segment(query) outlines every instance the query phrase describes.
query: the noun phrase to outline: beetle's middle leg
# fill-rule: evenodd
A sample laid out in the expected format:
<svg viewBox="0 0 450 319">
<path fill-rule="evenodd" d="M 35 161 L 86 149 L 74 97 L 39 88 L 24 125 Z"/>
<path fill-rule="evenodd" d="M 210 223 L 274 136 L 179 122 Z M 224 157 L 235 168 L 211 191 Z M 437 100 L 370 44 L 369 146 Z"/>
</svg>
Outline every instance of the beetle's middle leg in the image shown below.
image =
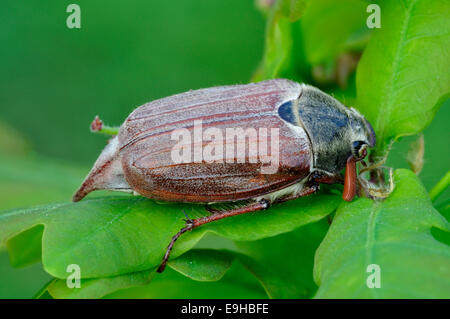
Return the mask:
<svg viewBox="0 0 450 319">
<path fill-rule="evenodd" d="M 280 203 L 296 199 L 302 197 L 310 195 L 318 191 L 319 187 L 318 183 L 314 182 L 308 184 L 302 191 L 301 191 L 297 193 L 284 196 L 277 199 L 276 199 L 274 203 Z"/>
<path fill-rule="evenodd" d="M 174 244 L 177 239 L 184 233 L 205 224 L 229 217 L 234 216 L 266 209 L 270 207 L 271 203 L 269 200 L 264 199 L 260 200 L 260 201 L 248 204 L 248 205 L 229 210 L 219 211 L 221 210 L 208 210 L 214 213 L 210 215 L 190 220 L 189 217 L 186 221 L 186 226 L 181 229 L 178 233 L 173 236 L 171 241 L 168 246 L 166 252 L 160 265 L 157 271 L 161 273 L 164 270 Z"/>
</svg>

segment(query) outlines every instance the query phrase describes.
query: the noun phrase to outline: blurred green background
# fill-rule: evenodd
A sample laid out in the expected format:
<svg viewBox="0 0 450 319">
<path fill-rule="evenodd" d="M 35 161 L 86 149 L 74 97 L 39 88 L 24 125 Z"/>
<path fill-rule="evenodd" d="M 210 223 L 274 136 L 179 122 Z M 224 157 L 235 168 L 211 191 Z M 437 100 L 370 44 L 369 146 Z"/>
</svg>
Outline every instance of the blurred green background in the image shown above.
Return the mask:
<svg viewBox="0 0 450 319">
<path fill-rule="evenodd" d="M 25 4 L 19 1 L 3 0 L 0 12 L 0 72 L 0 210 L 58 201 L 68 201 L 105 144 L 105 137 L 91 134 L 88 128 L 95 115 L 99 115 L 107 124 L 119 125 L 134 108 L 148 101 L 187 90 L 217 85 L 247 83 L 260 62 L 263 53 L 265 22 L 264 16 L 256 9 L 252 0 L 197 0 L 193 1 L 179 0 L 165 1 L 161 0 L 109 1 L 75 1 L 81 8 L 81 29 L 67 29 L 66 24 L 66 7 L 74 1 L 48 1 L 28 0 Z M 431 126 L 425 130 L 425 167 L 420 176 L 428 190 L 441 178 L 448 168 L 449 150 L 448 146 L 450 109 L 448 100 L 442 107 Z M 0 255 L 0 298 L 29 298 L 50 278 L 43 271 L 40 264 L 23 269 L 12 269 L 4 250 Z M 397 167 L 408 167 L 405 158 L 409 143 L 415 138 L 407 137 L 395 145 L 388 164 Z M 448 191 L 441 198 L 448 198 Z"/>
<path fill-rule="evenodd" d="M 262 55 L 264 39 L 264 17 L 257 10 L 251 0 L 232 0 L 222 1 L 200 0 L 191 1 L 179 0 L 165 1 L 161 0 L 109 1 L 46 1 L 30 0 L 25 3 L 13 0 L 3 0 L 0 11 L 0 71 L 0 209 L 46 203 L 52 201 L 68 201 L 107 141 L 105 137 L 91 134 L 88 126 L 96 114 L 100 115 L 108 124 L 119 125 L 134 108 L 154 99 L 188 90 L 217 85 L 248 82 Z M 39 265 L 17 270 L 10 268 L 7 255 L 4 251 L 0 256 L 0 297 L 31 297 L 50 277 L 45 275 Z M 81 29 L 68 29 L 66 25 L 66 7 L 75 2 L 81 7 Z"/>
</svg>

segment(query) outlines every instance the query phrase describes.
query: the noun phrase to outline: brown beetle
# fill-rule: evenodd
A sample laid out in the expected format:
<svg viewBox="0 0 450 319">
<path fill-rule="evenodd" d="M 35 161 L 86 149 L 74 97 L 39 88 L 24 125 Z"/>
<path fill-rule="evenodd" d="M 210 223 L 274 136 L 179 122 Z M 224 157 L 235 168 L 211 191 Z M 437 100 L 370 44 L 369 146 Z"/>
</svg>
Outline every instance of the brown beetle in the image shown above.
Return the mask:
<svg viewBox="0 0 450 319">
<path fill-rule="evenodd" d="M 346 107 L 334 98 L 311 86 L 281 79 L 249 84 L 216 87 L 186 92 L 150 102 L 134 110 L 122 125 L 117 136 L 111 139 L 73 199 L 79 201 L 90 192 L 98 189 L 133 191 L 146 197 L 166 201 L 206 203 L 229 202 L 248 200 L 246 205 L 223 211 L 217 211 L 205 206 L 214 214 L 192 220 L 173 237 L 158 271 L 163 271 L 175 240 L 183 233 L 204 224 L 227 217 L 268 208 L 271 204 L 286 201 L 311 194 L 318 190 L 319 183 L 344 183 L 343 199 L 351 201 L 356 191 L 356 163 L 366 156 L 366 148 L 375 146 L 375 134 L 369 122 L 355 109 Z M 339 173 L 346 167 L 344 179 Z"/>
</svg>

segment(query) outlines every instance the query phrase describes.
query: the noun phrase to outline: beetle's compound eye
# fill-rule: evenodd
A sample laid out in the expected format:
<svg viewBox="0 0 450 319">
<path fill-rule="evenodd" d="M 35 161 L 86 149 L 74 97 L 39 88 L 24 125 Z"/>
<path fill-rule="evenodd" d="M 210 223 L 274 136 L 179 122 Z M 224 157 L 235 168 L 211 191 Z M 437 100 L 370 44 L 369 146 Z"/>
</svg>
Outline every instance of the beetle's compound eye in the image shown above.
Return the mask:
<svg viewBox="0 0 450 319">
<path fill-rule="evenodd" d="M 352 143 L 353 149 L 353 153 L 355 157 L 357 160 L 361 160 L 365 158 L 367 154 L 367 149 L 366 151 L 367 145 L 367 143 L 363 141 L 356 141 Z"/>
</svg>

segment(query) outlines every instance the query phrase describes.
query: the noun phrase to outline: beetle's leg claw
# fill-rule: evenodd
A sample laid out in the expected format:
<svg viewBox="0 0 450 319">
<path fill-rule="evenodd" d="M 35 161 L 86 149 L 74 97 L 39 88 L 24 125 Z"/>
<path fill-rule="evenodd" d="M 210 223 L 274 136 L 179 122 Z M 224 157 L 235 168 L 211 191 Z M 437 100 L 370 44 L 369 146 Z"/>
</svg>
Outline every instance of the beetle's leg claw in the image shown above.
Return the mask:
<svg viewBox="0 0 450 319">
<path fill-rule="evenodd" d="M 185 224 L 191 224 L 191 225 L 193 224 L 193 220 L 191 219 L 190 218 L 187 214 L 183 208 L 183 212 L 186 218 L 186 219 L 183 220 L 187 223 Z"/>
<path fill-rule="evenodd" d="M 193 223 L 188 223 L 186 226 L 181 229 L 178 233 L 173 236 L 166 250 L 166 252 L 160 265 L 157 270 L 158 274 L 159 273 L 163 272 L 165 268 L 167 263 L 174 244 L 177 239 L 184 233 L 191 230 L 195 227 Z"/>
</svg>

